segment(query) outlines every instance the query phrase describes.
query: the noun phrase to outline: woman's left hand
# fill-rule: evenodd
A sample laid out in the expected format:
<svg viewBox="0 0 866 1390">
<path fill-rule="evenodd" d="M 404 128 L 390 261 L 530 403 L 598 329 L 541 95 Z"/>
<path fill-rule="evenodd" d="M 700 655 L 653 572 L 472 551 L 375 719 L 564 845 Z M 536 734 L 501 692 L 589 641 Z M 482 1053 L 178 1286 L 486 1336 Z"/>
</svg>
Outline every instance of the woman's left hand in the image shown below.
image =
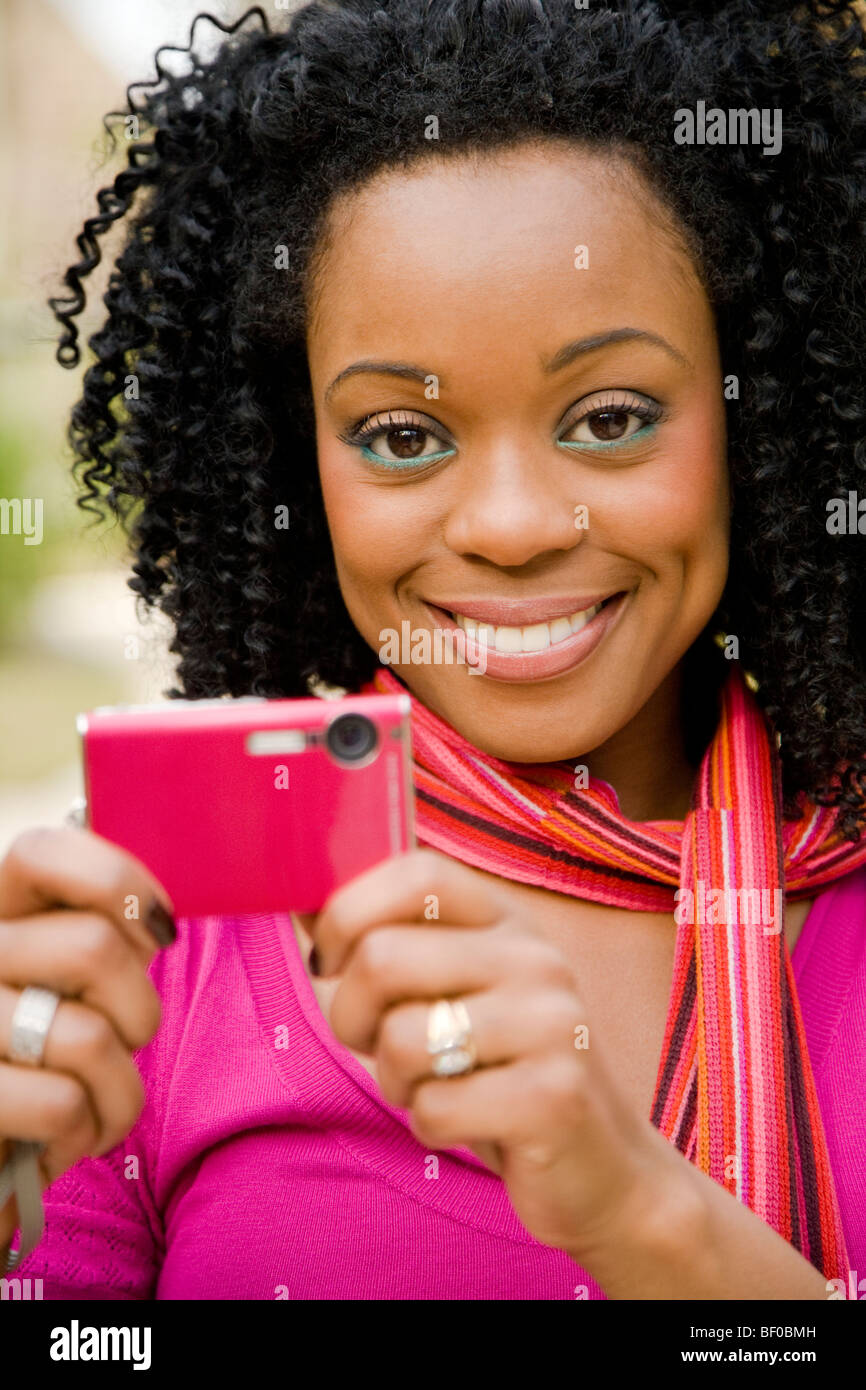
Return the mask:
<svg viewBox="0 0 866 1390">
<path fill-rule="evenodd" d="M 605 1246 L 654 1200 L 654 1183 L 680 1156 L 621 1095 L 603 1059 L 570 967 L 562 954 L 514 912 L 512 901 L 489 880 L 437 851 L 421 849 L 390 860 L 361 875 L 333 894 L 311 926 L 322 975 L 343 974 L 329 1010 L 332 1030 L 347 1047 L 374 1055 L 381 1092 L 393 1106 L 408 1110 L 414 1135 L 429 1148 L 468 1147 L 504 1180 L 515 1211 L 527 1230 L 543 1243 L 566 1251 L 580 1263 L 600 1242 Z M 468 1011 L 477 1052 L 476 1069 L 463 1076 L 436 1079 L 426 1044 L 430 1004 L 442 997 L 461 998 Z"/>
</svg>

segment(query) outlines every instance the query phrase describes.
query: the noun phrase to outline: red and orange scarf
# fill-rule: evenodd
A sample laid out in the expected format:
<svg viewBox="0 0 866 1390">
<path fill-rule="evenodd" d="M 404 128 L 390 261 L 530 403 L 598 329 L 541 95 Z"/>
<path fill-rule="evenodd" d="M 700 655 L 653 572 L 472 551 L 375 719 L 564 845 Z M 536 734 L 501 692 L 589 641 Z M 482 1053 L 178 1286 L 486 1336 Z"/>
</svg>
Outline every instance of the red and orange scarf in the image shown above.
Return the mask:
<svg viewBox="0 0 866 1390">
<path fill-rule="evenodd" d="M 809 897 L 819 888 L 866 863 L 866 838 L 856 845 L 839 836 L 834 810 L 808 805 L 798 820 L 782 822 L 779 759 L 766 721 L 737 667 L 723 689 L 719 725 L 698 772 L 691 811 L 684 821 L 631 822 L 621 814 L 614 789 L 596 778 L 580 786 L 567 764 L 511 764 L 483 753 L 411 696 L 417 840 L 472 865 L 508 878 L 604 904 L 644 911 L 675 913 L 677 929 L 673 983 L 651 1119 L 689 1160 L 737 1196 L 829 1278 L 846 1278 L 849 1263 L 783 923 L 782 900 Z M 405 687 L 382 667 L 364 692 L 405 692 Z"/>
</svg>

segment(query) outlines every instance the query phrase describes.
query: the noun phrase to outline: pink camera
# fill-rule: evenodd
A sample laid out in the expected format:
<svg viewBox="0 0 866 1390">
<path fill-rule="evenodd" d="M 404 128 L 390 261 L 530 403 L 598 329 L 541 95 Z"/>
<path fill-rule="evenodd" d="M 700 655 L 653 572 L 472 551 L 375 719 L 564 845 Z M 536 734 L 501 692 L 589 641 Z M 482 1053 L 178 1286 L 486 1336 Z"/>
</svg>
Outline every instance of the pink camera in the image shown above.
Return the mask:
<svg viewBox="0 0 866 1390">
<path fill-rule="evenodd" d="M 409 699 L 407 695 L 370 695 L 339 698 L 177 700 L 155 705 L 102 707 L 79 716 L 86 799 L 84 825 L 138 857 L 165 887 L 178 915 L 239 914 L 319 910 L 332 890 L 377 863 L 414 845 Z"/>
</svg>

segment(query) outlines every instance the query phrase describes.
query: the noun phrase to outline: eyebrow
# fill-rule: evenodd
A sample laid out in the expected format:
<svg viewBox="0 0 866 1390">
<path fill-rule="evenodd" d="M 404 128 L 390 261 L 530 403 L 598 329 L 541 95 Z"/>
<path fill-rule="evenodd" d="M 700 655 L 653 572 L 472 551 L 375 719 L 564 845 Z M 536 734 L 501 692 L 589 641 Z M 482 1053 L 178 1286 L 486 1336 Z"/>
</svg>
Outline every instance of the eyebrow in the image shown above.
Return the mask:
<svg viewBox="0 0 866 1390">
<path fill-rule="evenodd" d="M 354 362 L 337 374 L 324 393 L 324 402 L 326 403 L 340 382 L 349 377 L 361 373 L 372 373 L 393 375 L 406 379 L 413 379 L 425 383 L 428 377 L 436 374 L 410 363 L 379 360 L 366 359 Z M 442 378 L 438 376 L 439 384 L 443 384 Z"/>
<path fill-rule="evenodd" d="M 643 340 L 661 348 L 681 365 L 691 366 L 687 358 L 663 337 L 649 331 L 628 327 L 623 327 L 569 342 L 548 360 L 541 359 L 540 364 L 543 372 L 548 375 L 556 373 L 572 363 L 577 357 L 608 345 L 637 340 Z M 437 374 L 411 363 L 373 359 L 363 359 L 351 364 L 339 372 L 326 389 L 324 399 L 326 404 L 339 383 L 355 374 L 368 373 L 386 374 L 426 383 L 428 376 L 438 376 L 439 384 L 444 385 L 443 379 Z"/>
<path fill-rule="evenodd" d="M 651 332 L 630 327 L 615 329 L 570 342 L 562 348 L 549 360 L 541 359 L 540 365 L 545 374 L 552 374 L 564 368 L 579 356 L 610 344 L 639 340 L 646 341 L 663 349 L 681 365 L 688 367 L 692 365 L 683 354 L 663 337 Z"/>
</svg>

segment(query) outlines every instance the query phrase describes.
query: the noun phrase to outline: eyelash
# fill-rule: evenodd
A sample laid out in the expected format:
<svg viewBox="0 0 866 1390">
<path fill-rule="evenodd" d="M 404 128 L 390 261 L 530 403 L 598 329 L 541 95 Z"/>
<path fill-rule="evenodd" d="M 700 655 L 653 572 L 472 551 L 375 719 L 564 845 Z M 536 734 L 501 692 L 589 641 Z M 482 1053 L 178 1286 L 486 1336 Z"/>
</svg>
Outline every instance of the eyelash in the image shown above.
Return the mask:
<svg viewBox="0 0 866 1390">
<path fill-rule="evenodd" d="M 386 460 L 376 455 L 370 450 L 363 452 L 368 441 L 395 428 L 406 428 L 439 437 L 438 428 L 432 421 L 425 423 L 425 417 L 409 418 L 409 412 L 390 411 L 376 413 L 363 419 L 346 431 L 337 433 L 342 442 L 361 450 L 368 462 L 386 470 L 412 469 L 417 470 L 456 451 L 453 445 L 432 455 L 422 456 L 421 460 Z M 399 418 L 401 414 L 407 418 Z"/>
<path fill-rule="evenodd" d="M 367 462 L 377 468 L 387 471 L 411 470 L 417 472 L 457 451 L 455 445 L 422 457 L 417 460 L 388 460 L 382 458 L 366 447 L 369 440 L 396 428 L 404 428 L 442 438 L 433 422 L 425 423 L 425 417 L 410 418 L 409 412 L 389 411 L 366 416 L 346 431 L 338 432 L 338 438 L 348 445 L 360 449 Z M 608 450 L 627 447 L 639 438 L 643 441 L 665 413 L 660 404 L 651 398 L 631 393 L 627 399 L 610 391 L 589 409 L 571 421 L 566 428 L 570 430 L 598 415 L 621 414 L 637 417 L 646 423 L 638 430 L 621 440 L 603 441 L 556 441 L 559 446 L 575 450 Z"/>
<path fill-rule="evenodd" d="M 592 404 L 591 408 L 578 415 L 568 423 L 567 429 L 571 430 L 595 417 L 607 414 L 616 414 L 636 417 L 644 422 L 640 429 L 620 440 L 569 441 L 556 440 L 561 447 L 579 450 L 607 450 L 626 447 L 639 439 L 642 443 L 655 425 L 663 418 L 664 412 L 661 404 L 650 397 L 633 393 L 610 391 L 598 398 L 589 398 Z"/>
</svg>

